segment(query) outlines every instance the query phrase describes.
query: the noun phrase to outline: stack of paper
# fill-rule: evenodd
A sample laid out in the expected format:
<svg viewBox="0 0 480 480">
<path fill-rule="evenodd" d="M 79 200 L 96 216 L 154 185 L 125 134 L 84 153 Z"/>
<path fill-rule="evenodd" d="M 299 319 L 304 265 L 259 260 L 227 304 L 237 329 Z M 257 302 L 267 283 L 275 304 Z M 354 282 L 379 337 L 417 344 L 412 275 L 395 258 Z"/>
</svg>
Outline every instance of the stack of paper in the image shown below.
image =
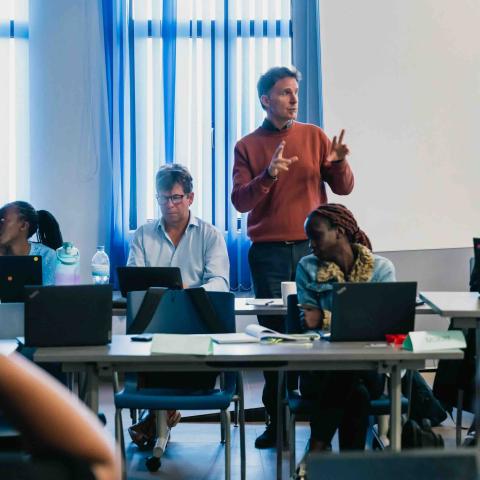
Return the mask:
<svg viewBox="0 0 480 480">
<path fill-rule="evenodd" d="M 209 355 L 213 353 L 212 341 L 209 335 L 204 335 L 169 334 L 154 334 L 152 339 L 151 348 L 151 354 L 174 354 L 197 355 Z"/>
</svg>

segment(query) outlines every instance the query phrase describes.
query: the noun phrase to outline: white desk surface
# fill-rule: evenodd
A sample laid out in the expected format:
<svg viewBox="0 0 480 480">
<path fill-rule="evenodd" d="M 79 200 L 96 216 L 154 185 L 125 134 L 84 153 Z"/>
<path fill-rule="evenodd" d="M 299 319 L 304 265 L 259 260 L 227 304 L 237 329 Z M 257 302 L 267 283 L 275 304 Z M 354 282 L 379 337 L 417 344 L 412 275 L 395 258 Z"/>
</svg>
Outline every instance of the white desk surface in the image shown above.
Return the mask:
<svg viewBox="0 0 480 480">
<path fill-rule="evenodd" d="M 248 305 L 247 301 L 252 299 L 245 297 L 235 297 L 235 315 L 286 315 L 287 311 L 287 307 L 282 305 L 283 306 L 259 305 Z M 429 305 L 422 305 L 416 307 L 416 315 L 427 315 L 435 313 Z"/>
<path fill-rule="evenodd" d="M 423 300 L 430 306 L 435 313 L 445 317 L 453 317 L 472 318 L 480 317 L 480 298 L 478 293 L 474 292 L 421 292 L 420 295 Z"/>
<path fill-rule="evenodd" d="M 363 362 L 397 362 L 422 361 L 428 359 L 463 359 L 463 352 L 459 350 L 442 351 L 415 353 L 395 348 L 391 346 L 372 346 L 372 342 L 335 342 L 315 341 L 310 347 L 303 344 L 245 344 L 225 345 L 214 344 L 214 354 L 205 356 L 150 354 L 150 342 L 132 342 L 128 335 L 113 335 L 111 345 L 94 347 L 64 347 L 38 348 L 35 354 L 35 361 L 40 362 L 84 363 L 141 363 L 145 364 L 174 363 L 182 366 L 203 363 L 216 364 L 214 363 L 229 364 L 242 363 L 242 367 L 249 363 L 253 367 L 255 363 L 270 362 L 304 364 L 333 363 L 337 365 L 342 363 Z M 276 368 L 283 367 L 277 364 Z"/>
<path fill-rule="evenodd" d="M 247 301 L 253 299 L 246 297 L 235 297 L 235 315 L 286 315 L 287 311 L 287 307 L 283 305 L 282 306 L 262 305 L 248 305 Z M 126 314 L 126 299 L 120 296 L 119 292 L 114 292 L 113 302 L 114 300 L 114 307 L 113 316 L 121 316 Z M 423 315 L 436 313 L 427 305 L 426 305 L 416 307 L 416 315 L 421 314 Z M 270 299 L 266 299 L 267 302 Z"/>
</svg>

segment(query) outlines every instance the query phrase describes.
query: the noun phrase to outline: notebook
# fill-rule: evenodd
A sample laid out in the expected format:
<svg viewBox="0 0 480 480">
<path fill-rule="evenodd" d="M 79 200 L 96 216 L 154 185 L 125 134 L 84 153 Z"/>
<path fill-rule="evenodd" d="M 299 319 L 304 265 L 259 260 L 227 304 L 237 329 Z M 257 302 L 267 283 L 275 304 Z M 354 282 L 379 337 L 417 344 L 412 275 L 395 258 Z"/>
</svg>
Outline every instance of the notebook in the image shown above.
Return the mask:
<svg viewBox="0 0 480 480">
<path fill-rule="evenodd" d="M 339 283 L 333 284 L 333 297 L 330 341 L 385 341 L 385 334 L 407 333 L 414 330 L 416 290 L 417 282 L 389 282 L 387 283 Z"/>
<path fill-rule="evenodd" d="M 42 285 L 42 256 L 0 256 L 0 302 L 23 302 L 24 296 L 24 285 Z"/>
<path fill-rule="evenodd" d="M 38 347 L 106 345 L 111 339 L 112 311 L 112 285 L 75 285 L 66 286 L 25 287 L 25 345 Z"/>
<path fill-rule="evenodd" d="M 183 285 L 180 268 L 178 267 L 139 267 L 127 266 L 125 267 L 117 267 L 117 274 L 121 293 L 123 297 L 126 297 L 128 292 L 133 291 L 144 291 L 151 287 L 163 287 L 173 289 L 182 289 Z"/>
</svg>

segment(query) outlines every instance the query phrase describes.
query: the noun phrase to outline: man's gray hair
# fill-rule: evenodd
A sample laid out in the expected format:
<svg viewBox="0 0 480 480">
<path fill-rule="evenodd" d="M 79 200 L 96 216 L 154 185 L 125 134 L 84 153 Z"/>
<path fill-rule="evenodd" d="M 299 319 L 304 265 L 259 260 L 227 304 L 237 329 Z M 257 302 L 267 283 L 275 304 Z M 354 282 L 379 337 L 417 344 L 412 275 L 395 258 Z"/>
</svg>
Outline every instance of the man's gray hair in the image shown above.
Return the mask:
<svg viewBox="0 0 480 480">
<path fill-rule="evenodd" d="M 156 188 L 157 192 L 164 191 L 170 191 L 174 186 L 177 183 L 182 186 L 185 193 L 191 193 L 193 190 L 193 180 L 191 174 L 185 166 L 178 164 L 165 164 L 160 167 L 156 175 Z"/>
</svg>

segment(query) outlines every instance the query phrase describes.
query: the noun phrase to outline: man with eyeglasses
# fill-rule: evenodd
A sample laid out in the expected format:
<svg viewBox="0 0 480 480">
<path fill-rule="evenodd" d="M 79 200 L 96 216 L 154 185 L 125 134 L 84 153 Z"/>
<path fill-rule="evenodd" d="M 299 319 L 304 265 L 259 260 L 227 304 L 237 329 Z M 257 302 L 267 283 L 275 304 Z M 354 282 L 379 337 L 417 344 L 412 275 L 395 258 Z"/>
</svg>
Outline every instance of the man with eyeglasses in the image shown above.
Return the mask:
<svg viewBox="0 0 480 480">
<path fill-rule="evenodd" d="M 310 250 L 303 226 L 305 220 L 310 211 L 327 202 L 326 183 L 335 194 L 346 195 L 352 191 L 354 182 L 353 174 L 346 158 L 350 149 L 343 143 L 344 131 L 330 141 L 322 129 L 314 125 L 297 122 L 300 73 L 295 68 L 273 67 L 260 77 L 257 86 L 260 103 L 267 116 L 261 126 L 237 142 L 234 153 L 232 203 L 239 212 L 248 212 L 247 232 L 252 242 L 248 256 L 256 298 L 281 297 L 281 281 L 295 281 L 296 266 L 300 258 L 309 254 Z M 276 417 L 277 373 L 265 371 L 265 386 L 262 399 L 270 418 L 266 431 L 256 439 L 255 446 L 259 448 L 274 447 L 276 439 Z M 258 316 L 260 325 L 280 331 L 284 329 L 284 318 L 280 316 Z"/>
<path fill-rule="evenodd" d="M 156 196 L 161 212 L 161 218 L 143 225 L 137 229 L 131 242 L 127 266 L 180 267 L 184 287 L 201 287 L 209 291 L 229 291 L 229 261 L 225 241 L 220 231 L 210 224 L 192 215 L 190 208 L 194 200 L 193 179 L 186 167 L 178 164 L 162 165 L 156 175 Z M 193 378 L 188 373 L 162 374 L 150 374 L 142 377 L 143 386 L 153 387 L 158 386 L 174 388 L 184 387 L 203 388 L 202 375 L 197 373 Z M 157 433 L 154 413 L 150 411 L 147 416 L 129 429 L 130 436 L 138 446 L 143 447 L 151 443 Z M 173 410 L 167 413 L 167 423 L 169 427 L 175 426 L 180 419 L 180 413 Z"/>
<path fill-rule="evenodd" d="M 193 181 L 189 172 L 184 166 L 177 164 L 168 164 L 161 166 L 156 176 L 157 199 L 162 215 L 160 219 L 146 224 L 138 228 L 131 243 L 127 266 L 179 267 L 185 287 L 202 287 L 210 291 L 229 291 L 229 260 L 225 242 L 223 236 L 215 227 L 191 214 L 190 207 L 194 200 Z"/>
</svg>

